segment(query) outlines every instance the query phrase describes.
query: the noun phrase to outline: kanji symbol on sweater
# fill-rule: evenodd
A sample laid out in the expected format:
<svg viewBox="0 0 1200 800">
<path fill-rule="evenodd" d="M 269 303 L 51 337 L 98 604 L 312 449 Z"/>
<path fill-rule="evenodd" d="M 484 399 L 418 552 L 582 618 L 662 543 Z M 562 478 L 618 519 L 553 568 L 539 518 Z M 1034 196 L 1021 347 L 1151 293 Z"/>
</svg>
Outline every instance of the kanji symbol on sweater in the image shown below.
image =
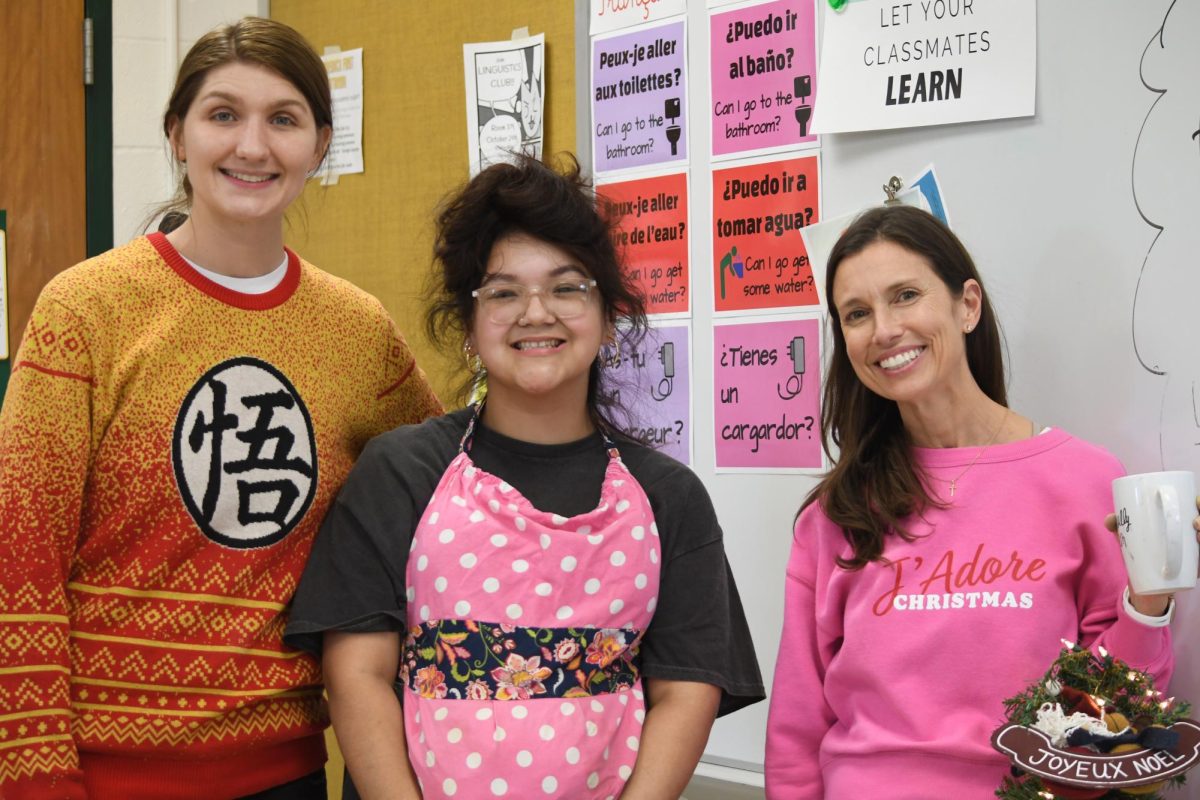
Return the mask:
<svg viewBox="0 0 1200 800">
<path fill-rule="evenodd" d="M 184 502 L 200 530 L 212 540 L 231 547 L 250 548 L 266 546 L 282 539 L 302 516 L 315 492 L 317 467 L 311 421 L 306 408 L 295 388 L 277 368 L 257 359 L 243 357 L 225 361 L 206 372 L 187 394 L 177 418 L 173 438 L 173 456 L 176 480 Z"/>
</svg>

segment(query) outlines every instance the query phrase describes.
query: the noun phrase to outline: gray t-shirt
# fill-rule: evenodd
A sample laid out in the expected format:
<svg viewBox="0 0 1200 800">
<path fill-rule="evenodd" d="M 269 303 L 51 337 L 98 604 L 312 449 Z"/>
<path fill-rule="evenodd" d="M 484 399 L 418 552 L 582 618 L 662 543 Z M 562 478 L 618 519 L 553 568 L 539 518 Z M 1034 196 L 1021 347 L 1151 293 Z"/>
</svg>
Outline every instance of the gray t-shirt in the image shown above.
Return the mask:
<svg viewBox="0 0 1200 800">
<path fill-rule="evenodd" d="M 413 533 L 444 471 L 456 455 L 471 412 L 464 410 L 380 435 L 368 444 L 326 516 L 295 597 L 284 641 L 319 656 L 323 631 L 405 631 L 406 562 Z M 663 550 L 657 609 L 641 643 L 641 671 L 645 677 L 708 683 L 723 689 L 719 714 L 726 714 L 766 697 L 743 610 L 723 549 L 722 534 L 705 487 L 691 470 L 662 453 L 630 441 L 617 440 L 622 460 L 650 499 Z M 476 466 L 511 484 L 539 510 L 570 517 L 597 507 L 608 456 L 599 433 L 565 445 L 541 445 L 515 440 L 477 424 L 470 455 Z"/>
</svg>

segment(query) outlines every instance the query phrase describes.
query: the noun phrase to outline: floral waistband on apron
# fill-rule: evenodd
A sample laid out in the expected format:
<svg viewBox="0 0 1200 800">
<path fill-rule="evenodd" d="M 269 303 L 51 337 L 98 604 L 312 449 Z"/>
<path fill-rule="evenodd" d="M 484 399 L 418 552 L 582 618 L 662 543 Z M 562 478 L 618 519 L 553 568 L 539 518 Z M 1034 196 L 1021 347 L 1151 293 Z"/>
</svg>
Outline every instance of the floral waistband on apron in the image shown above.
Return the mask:
<svg viewBox="0 0 1200 800">
<path fill-rule="evenodd" d="M 638 680 L 640 632 L 622 629 L 570 628 L 528 628 L 468 620 L 442 620 L 425 623 L 410 630 L 403 655 L 402 676 L 409 688 L 422 697 L 480 700 L 529 700 L 537 698 L 579 698 L 631 689 Z"/>
</svg>

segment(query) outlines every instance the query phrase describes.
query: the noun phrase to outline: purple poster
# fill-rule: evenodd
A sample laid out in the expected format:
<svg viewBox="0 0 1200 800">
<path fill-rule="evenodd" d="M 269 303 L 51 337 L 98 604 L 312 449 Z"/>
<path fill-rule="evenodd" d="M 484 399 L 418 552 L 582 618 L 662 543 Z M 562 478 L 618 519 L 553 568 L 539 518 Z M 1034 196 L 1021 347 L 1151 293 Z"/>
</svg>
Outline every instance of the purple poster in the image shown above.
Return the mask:
<svg viewBox="0 0 1200 800">
<path fill-rule="evenodd" d="M 710 15 L 712 118 L 712 156 L 731 156 L 755 151 L 773 152 L 817 143 L 817 137 L 808 132 L 816 100 L 816 20 L 814 0 L 778 0 Z"/>
<path fill-rule="evenodd" d="M 714 419 L 716 470 L 735 469 L 764 471 L 791 470 L 820 470 L 823 466 L 819 421 L 821 386 L 821 321 L 815 318 L 714 325 Z"/>
<path fill-rule="evenodd" d="M 592 40 L 592 142 L 595 172 L 600 173 L 644 166 L 686 161 L 688 152 L 686 59 L 685 54 L 686 32 L 685 22 L 681 20 L 666 24 L 640 28 L 635 31 Z"/>
<path fill-rule="evenodd" d="M 628 412 L 633 434 L 686 465 L 691 463 L 692 426 L 691 421 L 690 348 L 688 324 L 654 326 L 635 348 L 624 342 L 620 353 L 608 352 L 604 362 L 612 389 L 619 393 L 619 406 Z"/>
</svg>

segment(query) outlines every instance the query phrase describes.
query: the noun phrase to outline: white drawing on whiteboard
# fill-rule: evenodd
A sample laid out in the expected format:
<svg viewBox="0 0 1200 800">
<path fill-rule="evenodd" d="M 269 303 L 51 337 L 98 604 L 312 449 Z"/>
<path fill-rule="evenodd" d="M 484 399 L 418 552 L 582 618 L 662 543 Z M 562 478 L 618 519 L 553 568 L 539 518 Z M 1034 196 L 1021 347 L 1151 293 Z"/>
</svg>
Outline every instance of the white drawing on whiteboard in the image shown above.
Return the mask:
<svg viewBox="0 0 1200 800">
<path fill-rule="evenodd" d="M 1133 159 L 1132 179 L 1135 204 L 1142 219 L 1157 231 L 1142 264 L 1133 303 L 1133 343 L 1138 360 L 1147 371 L 1164 379 L 1158 444 L 1165 469 L 1200 469 L 1200 358 L 1196 352 L 1200 337 L 1200 315 L 1195 307 L 1200 294 L 1200 156 L 1200 44 L 1200 0 L 1173 0 L 1141 59 L 1140 74 L 1143 85 L 1158 96 L 1151 105 L 1138 136 Z"/>
</svg>

